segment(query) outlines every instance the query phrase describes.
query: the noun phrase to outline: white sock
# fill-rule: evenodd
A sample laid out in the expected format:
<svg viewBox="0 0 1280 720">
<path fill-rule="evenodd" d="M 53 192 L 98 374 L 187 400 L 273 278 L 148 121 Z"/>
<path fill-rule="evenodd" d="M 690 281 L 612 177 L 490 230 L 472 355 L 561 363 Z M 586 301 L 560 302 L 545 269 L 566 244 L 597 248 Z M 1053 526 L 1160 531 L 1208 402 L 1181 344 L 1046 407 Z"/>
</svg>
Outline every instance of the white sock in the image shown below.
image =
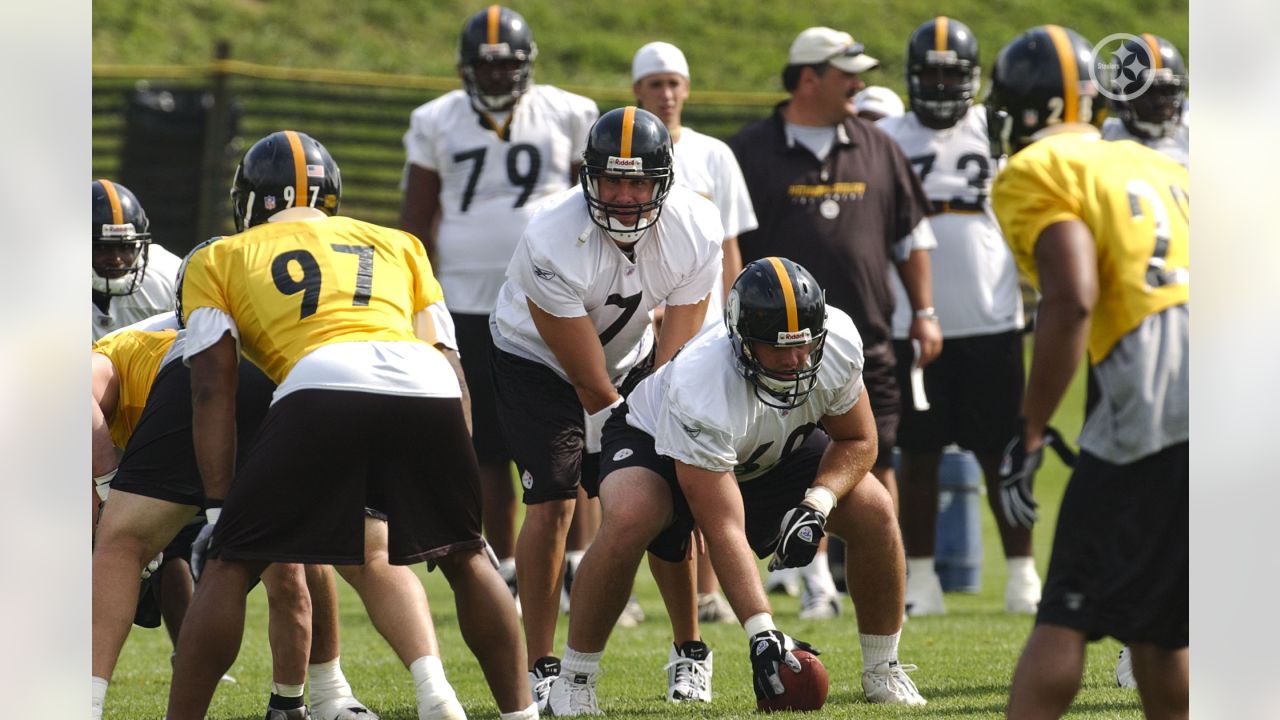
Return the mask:
<svg viewBox="0 0 1280 720">
<path fill-rule="evenodd" d="M 1017 578 L 1027 581 L 1038 580 L 1038 576 L 1036 570 L 1033 557 L 1029 556 L 1016 556 L 1006 558 L 1008 576 L 1010 579 Z"/>
<path fill-rule="evenodd" d="M 336 655 L 331 661 L 308 665 L 308 675 L 310 686 L 311 701 L 313 704 L 324 700 L 341 697 L 353 697 L 353 692 L 340 666 L 340 658 Z"/>
<path fill-rule="evenodd" d="M 891 635 L 875 635 L 860 633 L 860 641 L 864 662 L 864 670 L 870 670 L 882 663 L 898 661 L 898 647 L 901 630 Z"/>
<path fill-rule="evenodd" d="M 577 673 L 595 674 L 600 672 L 600 661 L 603 655 L 603 651 L 588 653 L 576 651 L 566 645 L 564 657 L 562 661 L 562 674 Z"/>
<path fill-rule="evenodd" d="M 831 596 L 838 595 L 828 564 L 828 557 L 826 552 L 818 552 L 811 563 L 800 569 L 806 587 L 812 595 Z"/>
<path fill-rule="evenodd" d="M 286 684 L 272 681 L 272 694 L 276 695 L 283 698 L 299 698 L 303 696 L 305 684 Z"/>
<path fill-rule="evenodd" d="M 91 678 L 92 710 L 92 718 L 95 720 L 101 720 L 106 693 L 109 681 L 95 676 Z"/>
<path fill-rule="evenodd" d="M 935 562 L 932 556 L 926 557 L 908 557 L 906 561 L 908 579 L 914 577 L 919 579 L 935 573 Z"/>
<path fill-rule="evenodd" d="M 409 668 L 415 684 L 416 695 L 419 705 L 423 704 L 425 700 L 455 696 L 454 690 L 447 681 L 441 661 L 438 657 L 426 655 L 419 658 L 412 663 Z"/>
<path fill-rule="evenodd" d="M 500 720 L 538 720 L 539 716 L 538 710 L 536 704 L 531 704 L 522 710 L 513 712 L 500 714 Z"/>
<path fill-rule="evenodd" d="M 508 582 L 516 577 L 515 557 L 509 557 L 500 560 L 498 570 L 503 579 Z"/>
<path fill-rule="evenodd" d="M 585 550 L 568 550 L 565 554 L 565 564 L 572 569 L 575 573 L 579 564 L 585 554 Z"/>
</svg>

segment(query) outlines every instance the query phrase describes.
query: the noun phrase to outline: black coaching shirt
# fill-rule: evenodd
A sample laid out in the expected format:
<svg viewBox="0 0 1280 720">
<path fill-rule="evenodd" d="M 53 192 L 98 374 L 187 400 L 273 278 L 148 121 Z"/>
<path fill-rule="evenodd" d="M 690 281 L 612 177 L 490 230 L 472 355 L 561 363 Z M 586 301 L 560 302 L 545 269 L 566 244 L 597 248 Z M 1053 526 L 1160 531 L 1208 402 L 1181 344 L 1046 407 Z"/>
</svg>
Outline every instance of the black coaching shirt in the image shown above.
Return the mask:
<svg viewBox="0 0 1280 720">
<path fill-rule="evenodd" d="M 727 141 L 741 165 L 760 227 L 738 237 L 744 264 L 771 255 L 787 257 L 807 268 L 826 291 L 828 303 L 849 312 L 868 349 L 890 341 L 894 299 L 888 275 L 895 245 L 907 238 L 927 214 L 928 200 L 906 157 L 891 138 L 860 118 L 846 118 L 836 129 L 836 139 L 826 159 L 820 162 L 806 146 L 788 141 L 782 111 L 785 102 L 776 106 L 771 116 L 748 125 Z"/>
</svg>

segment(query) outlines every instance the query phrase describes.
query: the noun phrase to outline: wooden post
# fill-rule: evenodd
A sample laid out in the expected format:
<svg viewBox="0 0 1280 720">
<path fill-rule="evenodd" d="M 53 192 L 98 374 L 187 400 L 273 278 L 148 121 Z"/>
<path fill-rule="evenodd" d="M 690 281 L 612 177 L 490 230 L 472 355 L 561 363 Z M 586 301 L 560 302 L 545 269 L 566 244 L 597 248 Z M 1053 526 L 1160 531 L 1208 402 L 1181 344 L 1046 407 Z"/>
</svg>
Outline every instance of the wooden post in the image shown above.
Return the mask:
<svg viewBox="0 0 1280 720">
<path fill-rule="evenodd" d="M 226 153 L 229 142 L 229 119 L 231 100 L 228 88 L 228 78 L 220 63 L 215 62 L 209 77 L 209 92 L 213 100 L 206 118 L 200 176 L 201 180 L 198 225 L 198 235 L 192 242 L 197 243 L 221 233 L 226 225 L 229 181 Z M 219 40 L 215 50 L 215 61 L 227 60 L 230 56 L 230 43 L 225 40 Z"/>
</svg>

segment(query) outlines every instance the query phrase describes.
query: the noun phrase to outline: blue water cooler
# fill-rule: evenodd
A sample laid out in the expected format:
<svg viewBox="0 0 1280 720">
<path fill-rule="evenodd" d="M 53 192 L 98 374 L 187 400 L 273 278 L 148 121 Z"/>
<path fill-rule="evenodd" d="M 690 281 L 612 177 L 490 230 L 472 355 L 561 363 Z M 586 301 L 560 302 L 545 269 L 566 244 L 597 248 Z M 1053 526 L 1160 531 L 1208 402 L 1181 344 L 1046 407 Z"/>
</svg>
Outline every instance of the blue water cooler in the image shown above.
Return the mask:
<svg viewBox="0 0 1280 720">
<path fill-rule="evenodd" d="M 950 592 L 976 593 L 980 591 L 982 558 L 981 511 L 982 470 L 973 454 L 952 445 L 943 452 L 939 467 L 939 491 L 935 549 L 935 566 L 943 591 Z"/>
</svg>

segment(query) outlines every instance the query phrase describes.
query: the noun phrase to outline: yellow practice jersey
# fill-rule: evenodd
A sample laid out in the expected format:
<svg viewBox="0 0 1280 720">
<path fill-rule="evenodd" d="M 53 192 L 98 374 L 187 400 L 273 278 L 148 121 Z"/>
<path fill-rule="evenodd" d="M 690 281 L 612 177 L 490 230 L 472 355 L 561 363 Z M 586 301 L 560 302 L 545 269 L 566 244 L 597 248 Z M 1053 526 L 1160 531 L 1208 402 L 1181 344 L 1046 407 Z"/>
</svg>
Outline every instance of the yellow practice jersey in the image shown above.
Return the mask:
<svg viewBox="0 0 1280 720">
<path fill-rule="evenodd" d="M 1187 169 L 1160 153 L 1132 141 L 1110 142 L 1101 140 L 1096 133 L 1063 133 L 1041 139 L 1014 155 L 994 183 L 991 202 L 1020 271 L 1035 288 L 1040 289 L 1034 253 L 1039 236 L 1048 227 L 1062 221 L 1081 220 L 1090 228 L 1096 247 L 1099 295 L 1093 314 L 1088 345 L 1090 361 L 1095 364 L 1104 359 L 1118 340 L 1138 326 L 1145 317 L 1189 301 L 1189 175 Z"/>
<path fill-rule="evenodd" d="M 177 333 L 174 329 L 152 332 L 126 329 L 103 337 L 92 345 L 93 352 L 103 354 L 111 361 L 116 373 L 119 395 L 115 411 L 107 420 L 114 445 L 119 448 L 125 448 L 138 422 L 163 359 L 175 340 Z"/>
<path fill-rule="evenodd" d="M 422 244 L 408 233 L 344 217 L 331 217 L 323 219 L 266 223 L 208 245 L 190 259 L 183 281 L 182 306 L 185 322 L 197 308 L 212 307 L 230 315 L 239 329 L 244 354 L 279 385 L 299 360 L 318 347 L 333 343 L 369 341 L 418 341 L 413 328 L 413 314 L 444 298 Z"/>
</svg>

